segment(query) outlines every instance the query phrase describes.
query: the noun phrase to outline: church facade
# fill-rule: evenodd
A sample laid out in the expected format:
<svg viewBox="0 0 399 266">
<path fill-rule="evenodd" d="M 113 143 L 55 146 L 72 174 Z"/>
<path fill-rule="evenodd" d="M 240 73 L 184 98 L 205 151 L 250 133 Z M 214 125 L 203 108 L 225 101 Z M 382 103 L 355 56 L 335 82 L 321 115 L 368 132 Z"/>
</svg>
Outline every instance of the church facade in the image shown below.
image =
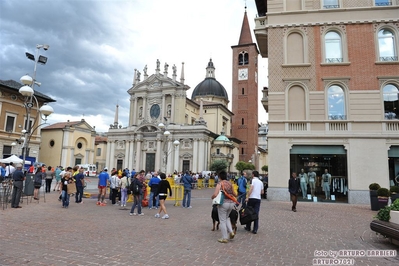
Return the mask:
<svg viewBox="0 0 399 266">
<path fill-rule="evenodd" d="M 177 67 L 173 64 L 171 76 L 169 76 L 169 66 L 166 62 L 161 73 L 161 63 L 157 59 L 155 73 L 151 75 L 147 75 L 147 65 L 143 70 L 143 77 L 141 81 L 141 73 L 136 69 L 132 86 L 128 91 L 130 102 L 129 124 L 125 127 L 119 126 L 117 115 L 107 134 L 107 144 L 106 167 L 121 169 L 125 168 L 150 171 L 158 170 L 169 174 L 174 172 L 187 171 L 199 172 L 208 170 L 213 160 L 222 159 L 228 162 L 228 171 L 235 172 L 234 166 L 238 161 L 238 140 L 230 140 L 223 132 L 230 132 L 232 112 L 227 108 L 228 100 L 226 89 L 215 79 L 215 68 L 211 59 L 206 69 L 205 79 L 194 89 L 191 99 L 187 97 L 187 91 L 191 88 L 184 83 L 184 62 L 182 66 L 180 77 L 177 81 Z M 216 140 L 221 134 L 225 137 L 224 141 Z"/>
</svg>

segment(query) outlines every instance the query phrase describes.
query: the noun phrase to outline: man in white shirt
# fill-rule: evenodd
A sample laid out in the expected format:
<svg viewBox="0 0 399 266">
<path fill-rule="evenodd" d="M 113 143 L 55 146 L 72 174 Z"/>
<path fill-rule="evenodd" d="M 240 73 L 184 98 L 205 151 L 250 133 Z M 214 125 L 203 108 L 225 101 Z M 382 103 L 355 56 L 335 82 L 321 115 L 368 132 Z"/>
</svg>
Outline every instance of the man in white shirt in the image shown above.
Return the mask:
<svg viewBox="0 0 399 266">
<path fill-rule="evenodd" d="M 13 162 L 9 162 L 11 163 L 7 166 L 6 167 L 5 171 L 6 169 L 6 172 L 5 177 L 7 178 L 14 173 L 15 169 L 13 165 Z"/>
<path fill-rule="evenodd" d="M 247 207 L 251 206 L 258 215 L 259 217 L 259 213 L 261 201 L 261 196 L 264 192 L 264 187 L 262 182 L 259 178 L 259 172 L 257 171 L 253 171 L 252 174 L 252 180 L 250 189 L 248 193 L 248 197 L 246 199 L 247 203 Z M 257 232 L 259 224 L 259 219 L 257 219 L 253 221 L 254 222 L 254 226 L 252 230 L 253 235 L 258 233 Z M 245 225 L 245 230 L 250 231 L 251 231 L 251 226 L 252 222 Z"/>
</svg>

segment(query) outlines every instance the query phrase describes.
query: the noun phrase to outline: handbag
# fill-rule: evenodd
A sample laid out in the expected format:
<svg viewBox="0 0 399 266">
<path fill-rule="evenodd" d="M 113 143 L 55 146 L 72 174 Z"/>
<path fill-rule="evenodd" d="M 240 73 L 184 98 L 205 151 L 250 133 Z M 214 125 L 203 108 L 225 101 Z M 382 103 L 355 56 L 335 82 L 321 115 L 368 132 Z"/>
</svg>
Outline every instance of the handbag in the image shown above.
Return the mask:
<svg viewBox="0 0 399 266">
<path fill-rule="evenodd" d="M 75 194 L 77 192 L 75 183 L 68 183 L 67 186 L 67 194 Z"/>
<path fill-rule="evenodd" d="M 241 225 L 244 225 L 250 223 L 255 220 L 258 219 L 258 215 L 255 211 L 252 206 L 246 206 L 246 208 L 241 208 L 239 212 L 239 216 Z"/>
<path fill-rule="evenodd" d="M 215 204 L 219 205 L 223 204 L 224 198 L 224 194 L 222 190 L 220 190 L 217 196 L 212 200 L 212 204 Z"/>
</svg>

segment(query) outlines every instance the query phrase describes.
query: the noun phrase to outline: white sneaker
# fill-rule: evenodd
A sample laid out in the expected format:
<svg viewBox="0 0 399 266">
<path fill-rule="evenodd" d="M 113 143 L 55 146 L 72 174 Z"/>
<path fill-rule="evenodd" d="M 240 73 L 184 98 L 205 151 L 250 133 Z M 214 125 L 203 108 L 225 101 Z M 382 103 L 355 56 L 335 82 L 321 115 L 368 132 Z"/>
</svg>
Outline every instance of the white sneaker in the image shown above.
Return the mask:
<svg viewBox="0 0 399 266">
<path fill-rule="evenodd" d="M 130 216 L 134 215 L 135 216 L 138 214 L 136 213 L 130 213 Z"/>
<path fill-rule="evenodd" d="M 144 216 L 144 213 L 139 213 L 141 214 L 137 214 L 140 216 Z"/>
<path fill-rule="evenodd" d="M 160 218 L 160 216 L 157 212 L 157 214 L 155 214 L 155 218 Z"/>
<path fill-rule="evenodd" d="M 163 217 L 162 215 L 162 219 L 169 219 L 169 217 L 166 213 Z"/>
<path fill-rule="evenodd" d="M 188 206 L 190 207 L 186 207 L 188 208 L 192 208 L 192 206 Z"/>
</svg>

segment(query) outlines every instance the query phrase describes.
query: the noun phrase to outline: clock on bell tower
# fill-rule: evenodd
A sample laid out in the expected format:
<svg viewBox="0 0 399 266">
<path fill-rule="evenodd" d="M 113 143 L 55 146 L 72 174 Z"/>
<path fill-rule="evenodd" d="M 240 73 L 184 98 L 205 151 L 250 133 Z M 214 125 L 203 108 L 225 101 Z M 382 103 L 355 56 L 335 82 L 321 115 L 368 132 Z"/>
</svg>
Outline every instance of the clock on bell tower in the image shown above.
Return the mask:
<svg viewBox="0 0 399 266">
<path fill-rule="evenodd" d="M 233 54 L 232 79 L 232 111 L 234 115 L 232 119 L 232 136 L 242 141 L 239 148 L 239 160 L 247 162 L 250 160 L 254 160 L 258 149 L 258 102 L 257 63 L 259 52 L 256 45 L 252 40 L 251 34 L 246 11 L 245 11 L 238 45 L 232 46 Z"/>
</svg>

